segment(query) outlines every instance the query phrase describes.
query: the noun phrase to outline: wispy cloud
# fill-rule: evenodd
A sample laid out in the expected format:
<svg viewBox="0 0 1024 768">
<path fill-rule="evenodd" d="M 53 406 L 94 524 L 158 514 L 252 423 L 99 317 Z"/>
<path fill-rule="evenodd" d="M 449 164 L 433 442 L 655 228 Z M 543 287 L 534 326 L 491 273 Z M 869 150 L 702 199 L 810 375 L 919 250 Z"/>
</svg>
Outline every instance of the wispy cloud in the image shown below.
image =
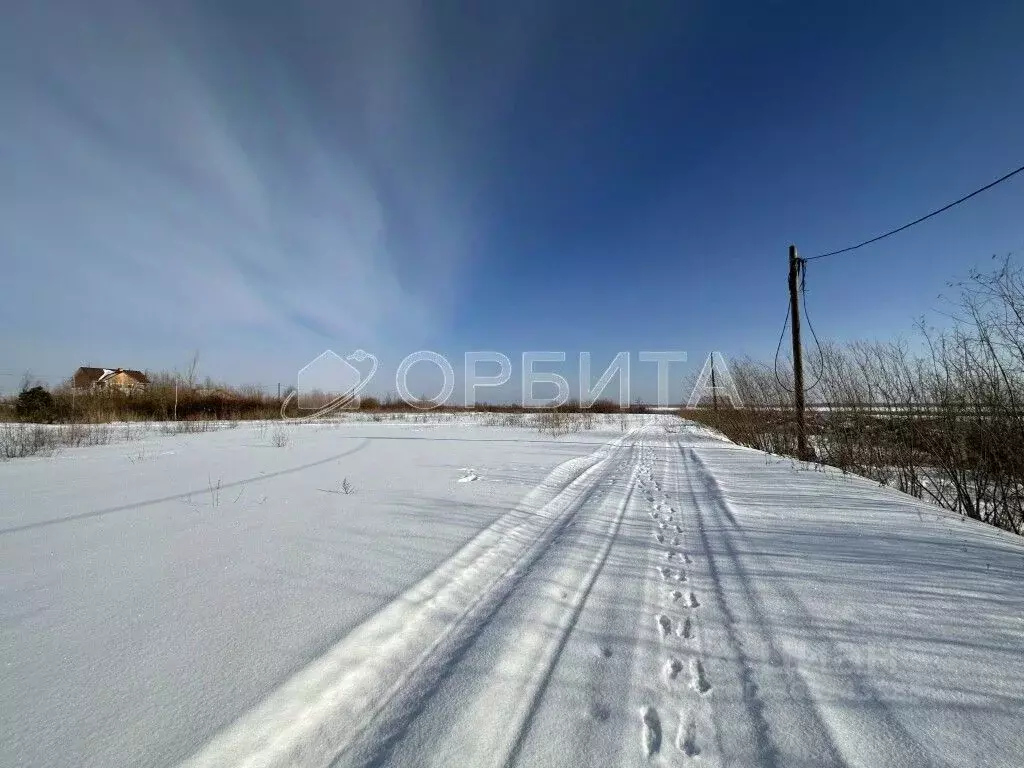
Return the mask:
<svg viewBox="0 0 1024 768">
<path fill-rule="evenodd" d="M 211 13 L 200 1 L 171 13 L 163 3 L 55 1 L 8 9 L 0 33 L 0 87 L 5 114 L 0 124 L 0 229 L 8 290 L 1 312 L 8 335 L 22 329 L 38 338 L 66 339 L 87 329 L 90 340 L 129 335 L 142 350 L 158 344 L 177 352 L 203 343 L 231 347 L 301 344 L 308 348 L 399 344 L 429 335 L 449 309 L 471 236 L 455 139 L 443 130 L 425 78 L 430 32 L 414 12 L 384 4 L 348 17 L 319 11 L 274 20 L 241 3 L 235 16 Z"/>
</svg>

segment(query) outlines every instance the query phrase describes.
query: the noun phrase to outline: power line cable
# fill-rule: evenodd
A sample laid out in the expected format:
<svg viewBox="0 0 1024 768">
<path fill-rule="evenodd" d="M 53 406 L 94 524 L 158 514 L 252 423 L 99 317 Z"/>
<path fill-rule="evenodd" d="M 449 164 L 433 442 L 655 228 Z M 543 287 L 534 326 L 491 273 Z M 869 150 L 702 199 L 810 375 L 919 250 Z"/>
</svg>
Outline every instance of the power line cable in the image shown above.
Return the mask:
<svg viewBox="0 0 1024 768">
<path fill-rule="evenodd" d="M 806 321 L 810 330 L 819 354 L 819 368 L 815 382 L 809 386 L 805 387 L 805 391 L 813 390 L 822 380 L 824 372 L 824 358 L 823 351 L 813 326 L 806 304 L 806 293 L 802 285 L 801 289 L 804 318 Z"/>
<path fill-rule="evenodd" d="M 778 385 L 788 393 L 793 393 L 793 390 L 786 386 L 782 381 L 779 375 L 778 368 L 778 362 L 782 344 L 790 318 L 790 306 L 788 301 L 784 323 L 781 330 L 774 361 L 774 374 Z"/>
<path fill-rule="evenodd" d="M 812 324 L 806 302 L 806 292 L 805 288 L 806 276 L 806 266 L 801 258 L 800 271 L 800 282 L 799 289 L 803 306 L 804 317 L 812 334 L 819 357 L 819 366 L 814 383 L 804 387 L 805 391 L 811 390 L 819 384 L 823 377 L 824 371 L 824 356 L 822 347 Z M 794 390 L 785 385 L 782 381 L 778 371 L 778 364 L 781 348 L 790 319 L 790 306 L 787 301 L 787 309 L 785 319 L 781 330 L 774 361 L 774 372 L 777 384 L 787 392 L 792 394 Z"/>
<path fill-rule="evenodd" d="M 904 225 L 862 242 L 855 245 L 810 257 L 803 259 L 805 261 L 820 259 L 849 252 L 879 241 L 892 235 L 896 234 L 952 208 L 1024 171 L 1023 165 L 990 183 L 940 208 Z"/>
</svg>

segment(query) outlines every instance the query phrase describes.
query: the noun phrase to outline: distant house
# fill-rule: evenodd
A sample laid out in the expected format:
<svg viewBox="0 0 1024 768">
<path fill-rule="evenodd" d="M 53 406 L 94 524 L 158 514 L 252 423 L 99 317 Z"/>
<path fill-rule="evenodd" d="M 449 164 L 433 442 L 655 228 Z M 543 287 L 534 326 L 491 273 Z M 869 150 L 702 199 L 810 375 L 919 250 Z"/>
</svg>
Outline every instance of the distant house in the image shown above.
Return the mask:
<svg viewBox="0 0 1024 768">
<path fill-rule="evenodd" d="M 79 367 L 73 377 L 73 387 L 77 389 L 102 389 L 115 390 L 127 393 L 143 388 L 150 383 L 148 378 L 142 371 L 118 368 L 113 369 L 107 368 Z"/>
</svg>

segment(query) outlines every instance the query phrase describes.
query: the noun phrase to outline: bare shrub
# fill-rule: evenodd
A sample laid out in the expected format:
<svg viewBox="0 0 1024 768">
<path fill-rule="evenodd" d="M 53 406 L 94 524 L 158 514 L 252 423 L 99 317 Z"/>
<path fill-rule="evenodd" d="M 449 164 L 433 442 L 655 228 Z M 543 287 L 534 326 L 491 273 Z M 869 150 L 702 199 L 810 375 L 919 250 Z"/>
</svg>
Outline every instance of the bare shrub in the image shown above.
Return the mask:
<svg viewBox="0 0 1024 768">
<path fill-rule="evenodd" d="M 271 443 L 274 447 L 283 448 L 289 444 L 290 436 L 284 426 L 279 424 L 274 427 L 271 436 Z"/>
<path fill-rule="evenodd" d="M 568 434 L 570 430 L 570 417 L 567 413 L 557 410 L 546 410 L 535 415 L 533 421 L 539 432 L 556 437 Z"/>
<path fill-rule="evenodd" d="M 1024 273 L 1008 259 L 991 273 L 974 273 L 960 287 L 951 325 L 940 332 L 921 325 L 924 353 L 913 354 L 906 342 L 826 344 L 814 364 L 808 396 L 808 438 L 821 462 L 870 478 L 969 517 L 1018 533 L 1024 533 Z M 779 454 L 796 455 L 796 443 L 790 365 L 777 376 L 772 367 L 747 360 L 733 362 L 733 375 L 747 408 L 739 409 L 695 409 L 681 414 L 721 430 L 736 442 Z"/>
<path fill-rule="evenodd" d="M 72 447 L 106 445 L 113 442 L 114 434 L 108 425 L 87 425 L 83 424 L 53 425 L 15 423 L 1 423 L 0 428 L 0 458 L 6 459 L 21 458 L 51 452 L 61 447 Z M 122 431 L 120 437 L 125 440 L 135 439 L 135 433 Z"/>
<path fill-rule="evenodd" d="M 195 418 L 169 422 L 160 425 L 160 432 L 164 434 L 186 434 L 205 433 L 217 429 L 215 424 L 203 419 Z"/>
<path fill-rule="evenodd" d="M 222 480 L 220 477 L 215 483 L 208 475 L 208 488 L 210 496 L 210 503 L 212 507 L 219 507 L 222 487 Z"/>
<path fill-rule="evenodd" d="M 579 423 L 581 428 L 588 431 L 593 429 L 595 425 L 595 415 L 592 411 L 586 410 L 579 413 Z"/>
<path fill-rule="evenodd" d="M 15 424 L 6 423 L 0 426 L 0 457 L 7 459 L 20 458 L 30 456 L 53 449 L 58 445 L 55 434 L 41 425 Z"/>
<path fill-rule="evenodd" d="M 509 412 L 488 414 L 483 418 L 481 422 L 483 426 L 518 427 L 524 427 L 526 418 L 525 413 L 511 411 Z"/>
</svg>

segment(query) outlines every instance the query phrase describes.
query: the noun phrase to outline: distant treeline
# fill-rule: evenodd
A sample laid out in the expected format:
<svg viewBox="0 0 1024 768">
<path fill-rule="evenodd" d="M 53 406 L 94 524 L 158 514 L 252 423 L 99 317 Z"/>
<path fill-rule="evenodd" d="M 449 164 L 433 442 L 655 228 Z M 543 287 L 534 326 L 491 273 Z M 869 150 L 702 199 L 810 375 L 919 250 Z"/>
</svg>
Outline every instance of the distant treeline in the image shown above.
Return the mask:
<svg viewBox="0 0 1024 768">
<path fill-rule="evenodd" d="M 173 374 L 149 374 L 151 384 L 127 391 L 100 388 L 74 389 L 69 384 L 50 389 L 38 385 L 28 386 L 17 396 L 4 403 L 4 419 L 49 423 L 101 423 L 127 421 L 139 421 L 263 419 L 280 415 L 280 400 L 256 387 L 205 386 L 201 387 L 176 386 Z"/>
<path fill-rule="evenodd" d="M 289 393 L 285 391 L 280 398 L 254 386 L 228 386 L 207 381 L 201 386 L 186 386 L 172 373 L 148 373 L 151 384 L 126 391 L 99 388 L 75 389 L 68 384 L 51 389 L 27 381 L 21 394 L 0 402 L 0 420 L 45 423 L 102 423 L 132 421 L 210 420 L 259 420 L 280 418 L 282 405 Z M 435 406 L 425 401 L 413 406 L 393 394 L 382 397 L 362 396 L 359 403 L 359 411 L 414 412 L 418 411 L 524 413 L 534 409 L 525 409 L 521 405 L 481 403 L 469 408 L 454 406 Z M 563 413 L 587 411 L 593 413 L 646 413 L 646 406 L 638 402 L 625 409 L 610 400 L 600 400 L 583 409 L 578 401 L 572 400 L 552 410 Z M 294 417 L 310 412 L 300 410 L 294 399 L 287 404 L 286 415 Z"/>
</svg>

